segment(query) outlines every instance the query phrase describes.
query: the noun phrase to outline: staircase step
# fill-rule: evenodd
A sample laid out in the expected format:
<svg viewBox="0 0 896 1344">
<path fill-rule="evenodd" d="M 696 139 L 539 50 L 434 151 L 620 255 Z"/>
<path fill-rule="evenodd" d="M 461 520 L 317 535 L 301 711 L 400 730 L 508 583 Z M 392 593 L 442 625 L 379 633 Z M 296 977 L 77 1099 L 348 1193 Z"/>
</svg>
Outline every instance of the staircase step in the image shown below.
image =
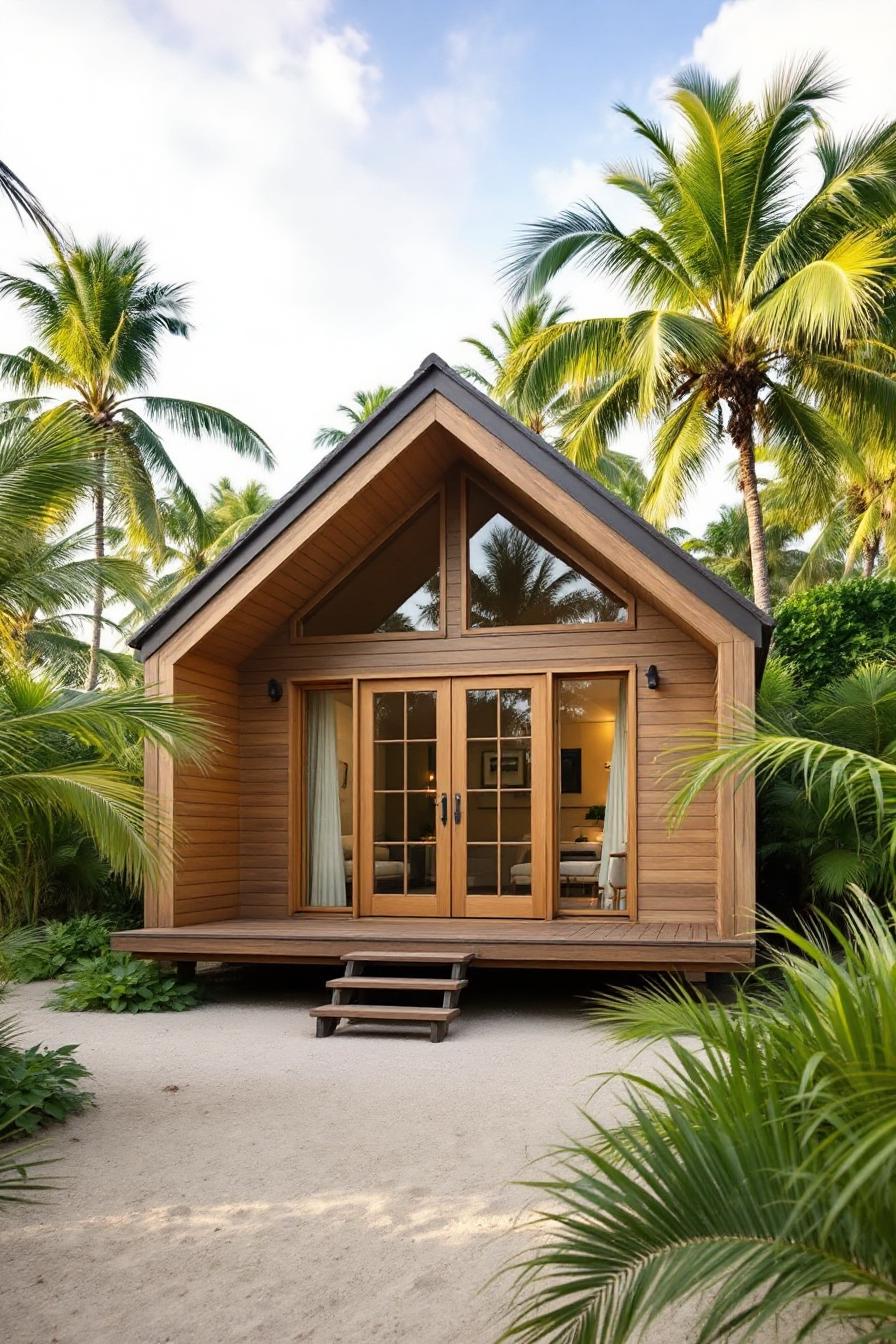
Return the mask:
<svg viewBox="0 0 896 1344">
<path fill-rule="evenodd" d="M 451 979 L 419 978 L 355 975 L 328 980 L 325 985 L 329 989 L 378 989 L 404 991 L 422 991 L 449 992 L 462 990 L 469 982 L 465 979 Z"/>
<path fill-rule="evenodd" d="M 310 1016 L 318 1018 L 343 1018 L 351 1020 L 430 1022 L 451 1022 L 459 1016 L 460 1009 L 436 1007 L 340 1004 L 329 1004 L 310 1010 Z"/>
<path fill-rule="evenodd" d="M 473 960 L 475 954 L 471 952 L 463 953 L 448 952 L 438 953 L 379 951 L 373 948 L 344 954 L 340 957 L 343 962 L 362 961 L 377 963 L 401 963 L 411 965 L 430 963 L 445 964 L 467 964 Z"/>
</svg>

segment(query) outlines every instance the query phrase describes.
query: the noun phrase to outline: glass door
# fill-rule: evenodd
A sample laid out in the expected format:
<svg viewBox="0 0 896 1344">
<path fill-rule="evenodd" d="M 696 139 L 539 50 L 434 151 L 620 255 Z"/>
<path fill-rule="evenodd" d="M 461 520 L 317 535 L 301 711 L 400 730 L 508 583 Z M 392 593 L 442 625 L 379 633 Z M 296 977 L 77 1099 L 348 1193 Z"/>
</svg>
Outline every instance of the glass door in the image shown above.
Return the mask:
<svg viewBox="0 0 896 1344">
<path fill-rule="evenodd" d="M 374 682 L 361 685 L 360 720 L 360 805 L 357 879 L 361 915 L 401 915 L 446 916 L 450 914 L 450 683 L 444 679 L 401 682 Z"/>
<path fill-rule="evenodd" d="M 546 885 L 546 771 L 548 726 L 544 678 L 538 677 L 452 679 L 452 792 L 450 802 L 452 842 L 452 913 L 457 916 L 544 917 Z"/>
</svg>

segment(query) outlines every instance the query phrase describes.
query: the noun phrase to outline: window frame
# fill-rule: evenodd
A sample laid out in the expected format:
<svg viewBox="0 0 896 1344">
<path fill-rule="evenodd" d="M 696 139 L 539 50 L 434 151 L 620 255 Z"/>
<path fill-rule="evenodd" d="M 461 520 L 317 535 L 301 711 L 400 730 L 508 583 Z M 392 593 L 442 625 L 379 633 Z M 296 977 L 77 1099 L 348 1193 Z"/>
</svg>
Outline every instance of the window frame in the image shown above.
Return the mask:
<svg viewBox="0 0 896 1344">
<path fill-rule="evenodd" d="M 552 529 L 533 519 L 523 510 L 507 504 L 500 494 L 474 476 L 464 472 L 461 477 L 460 515 L 462 634 L 476 637 L 515 632 L 561 633 L 566 632 L 629 630 L 636 628 L 636 608 L 634 595 L 577 550 L 558 538 Z M 625 603 L 627 614 L 625 621 L 593 621 L 564 624 L 529 624 L 490 626 L 475 626 L 471 624 L 471 593 L 470 538 L 468 534 L 469 504 L 469 490 L 473 485 L 495 500 L 507 521 L 529 534 L 561 561 L 580 572 L 585 578 L 598 585 L 604 585 L 614 597 Z"/>
<path fill-rule="evenodd" d="M 431 639 L 444 638 L 447 634 L 446 592 L 447 543 L 446 532 L 446 491 L 444 482 L 402 513 L 387 531 L 372 542 L 356 557 L 341 568 L 336 575 L 316 592 L 313 598 L 291 617 L 289 625 L 290 642 L 297 644 L 321 644 L 365 641 Z M 302 622 L 362 566 L 386 548 L 395 536 L 418 515 L 422 513 L 437 501 L 439 508 L 439 626 L 431 630 L 371 632 L 352 634 L 304 634 L 302 628 Z"/>
</svg>

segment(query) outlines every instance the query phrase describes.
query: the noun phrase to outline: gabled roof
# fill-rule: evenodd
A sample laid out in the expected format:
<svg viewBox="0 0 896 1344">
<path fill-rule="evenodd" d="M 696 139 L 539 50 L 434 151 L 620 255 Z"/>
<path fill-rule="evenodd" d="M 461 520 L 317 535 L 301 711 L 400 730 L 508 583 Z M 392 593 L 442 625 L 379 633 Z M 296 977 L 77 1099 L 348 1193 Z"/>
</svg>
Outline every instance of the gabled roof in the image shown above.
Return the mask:
<svg viewBox="0 0 896 1344">
<path fill-rule="evenodd" d="M 774 626 L 771 618 L 578 468 L 542 438 L 533 433 L 457 373 L 439 357 L 432 353 L 382 407 L 325 457 L 207 569 L 184 588 L 129 641 L 144 659 L 157 651 L 216 594 L 417 407 L 436 391 L 509 447 L 696 596 L 755 642 L 761 669 Z"/>
</svg>

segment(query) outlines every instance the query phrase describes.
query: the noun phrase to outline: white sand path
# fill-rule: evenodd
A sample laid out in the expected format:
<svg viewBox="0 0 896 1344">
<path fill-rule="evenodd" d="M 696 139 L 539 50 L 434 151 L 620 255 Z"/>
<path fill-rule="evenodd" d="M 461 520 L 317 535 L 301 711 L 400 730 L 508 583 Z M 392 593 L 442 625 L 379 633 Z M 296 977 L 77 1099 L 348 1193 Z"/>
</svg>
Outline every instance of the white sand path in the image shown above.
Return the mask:
<svg viewBox="0 0 896 1344">
<path fill-rule="evenodd" d="M 48 985 L 19 986 L 4 1007 L 18 1013 L 28 1041 L 79 1042 L 78 1056 L 92 1071 L 98 1107 L 50 1132 L 62 1189 L 41 1204 L 0 1217 L 0 1337 L 21 1344 L 300 1344 L 380 1344 L 488 1344 L 497 1336 L 507 1287 L 486 1282 L 525 1237 L 511 1226 L 531 1198 L 515 1181 L 535 1174 L 529 1165 L 566 1134 L 583 1127 L 577 1109 L 594 1093 L 590 1075 L 631 1059 L 598 1031 L 581 1029 L 586 981 L 482 974 L 444 1044 L 432 1045 L 426 1038 L 347 1035 L 316 1041 L 306 1009 L 324 998 L 307 975 L 292 982 L 280 975 L 226 988 L 219 1002 L 181 1015 L 56 1014 L 43 1008 Z M 684 1313 L 649 1337 L 664 1344 L 683 1344 L 692 1336 Z M 607 1119 L 615 1103 L 613 1087 L 600 1093 L 599 1112 Z"/>
</svg>

